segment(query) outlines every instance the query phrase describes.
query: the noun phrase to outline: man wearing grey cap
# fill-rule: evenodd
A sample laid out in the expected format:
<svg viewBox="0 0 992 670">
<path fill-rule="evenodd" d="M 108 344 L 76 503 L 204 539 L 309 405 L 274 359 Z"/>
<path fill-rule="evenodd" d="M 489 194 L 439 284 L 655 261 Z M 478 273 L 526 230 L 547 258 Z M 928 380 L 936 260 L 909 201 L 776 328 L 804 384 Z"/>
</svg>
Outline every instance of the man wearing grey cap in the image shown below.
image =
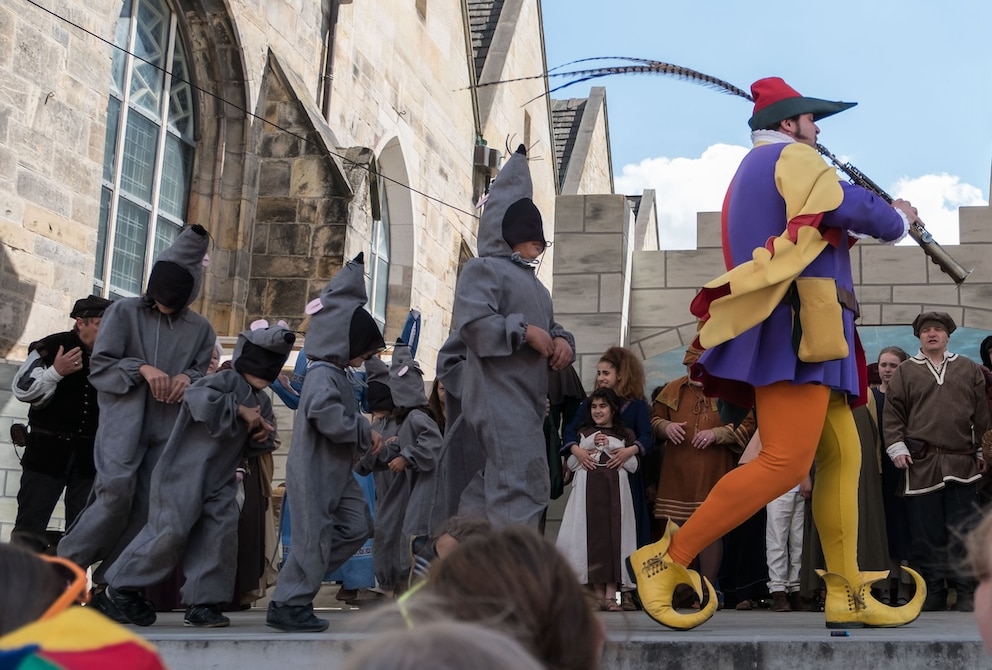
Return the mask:
<svg viewBox="0 0 992 670">
<path fill-rule="evenodd" d="M 48 550 L 46 530 L 55 506 L 65 489 L 65 523 L 70 525 L 85 505 L 94 480 L 93 447 L 98 418 L 97 393 L 88 380 L 90 356 L 104 312 L 111 301 L 92 295 L 76 301 L 69 316 L 76 322 L 71 331 L 56 333 L 30 344 L 28 357 L 13 379 L 12 390 L 17 399 L 31 404 L 29 415 L 30 432 L 26 436 L 16 518 L 10 540 L 35 550 Z"/>
<path fill-rule="evenodd" d="M 888 443 L 887 452 L 894 464 L 906 473 L 900 489 L 905 496 L 910 528 L 910 564 L 925 577 L 928 594 L 923 606 L 924 611 L 946 610 L 948 586 L 956 590 L 955 610 L 973 611 L 975 578 L 960 574 L 955 557 L 963 555 L 960 540 L 964 526 L 972 520 L 977 507 L 977 483 L 987 468 L 976 438 L 990 428 L 990 417 L 985 395 L 985 381 L 980 366 L 966 357 L 948 352 L 949 337 L 957 327 L 949 313 L 932 311 L 920 314 L 913 322 L 914 335 L 920 339 L 920 351 L 897 368 L 888 386 L 883 417 L 883 432 Z"/>
</svg>

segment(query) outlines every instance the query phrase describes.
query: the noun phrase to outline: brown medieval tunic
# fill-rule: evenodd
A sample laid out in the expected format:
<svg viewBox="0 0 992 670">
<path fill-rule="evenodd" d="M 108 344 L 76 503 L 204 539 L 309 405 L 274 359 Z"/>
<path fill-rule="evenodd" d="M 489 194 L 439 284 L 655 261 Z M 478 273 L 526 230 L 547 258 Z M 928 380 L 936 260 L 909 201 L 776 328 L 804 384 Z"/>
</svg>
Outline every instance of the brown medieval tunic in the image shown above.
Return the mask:
<svg viewBox="0 0 992 670">
<path fill-rule="evenodd" d="M 936 367 L 920 352 L 899 366 L 888 386 L 883 414 L 883 432 L 889 447 L 901 442 L 908 447 L 913 463 L 907 470 L 901 492 L 905 495 L 919 495 L 943 489 L 947 482 L 970 483 L 980 479 L 976 457 L 979 450 L 978 440 L 990 426 L 989 408 L 986 401 L 984 376 L 978 364 L 958 354 L 947 354 L 941 367 Z"/>
<path fill-rule="evenodd" d="M 651 421 L 657 443 L 665 442 L 665 451 L 661 468 L 654 508 L 655 518 L 666 518 L 681 524 L 697 509 L 720 478 L 734 467 L 735 455 L 743 449 L 754 430 L 753 414 L 749 414 L 735 432 L 733 425 L 722 423 L 715 399 L 705 397 L 701 388 L 690 384 L 687 377 L 683 376 L 667 384 L 655 399 Z M 685 422 L 685 438 L 678 446 L 668 441 L 665 430 L 671 422 Z M 714 430 L 715 442 L 703 449 L 696 449 L 691 442 L 696 433 L 706 429 Z"/>
</svg>

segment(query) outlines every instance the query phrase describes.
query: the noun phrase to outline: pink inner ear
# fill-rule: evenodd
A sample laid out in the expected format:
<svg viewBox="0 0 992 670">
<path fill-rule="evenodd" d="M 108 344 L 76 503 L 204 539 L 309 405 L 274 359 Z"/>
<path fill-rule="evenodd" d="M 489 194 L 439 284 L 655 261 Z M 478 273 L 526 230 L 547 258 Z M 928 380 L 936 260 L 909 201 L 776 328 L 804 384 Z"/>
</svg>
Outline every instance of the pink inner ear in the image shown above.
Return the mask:
<svg viewBox="0 0 992 670">
<path fill-rule="evenodd" d="M 310 315 L 315 314 L 321 311 L 323 307 L 320 298 L 318 297 L 308 303 L 305 309 L 305 314 Z"/>
<path fill-rule="evenodd" d="M 397 373 L 397 376 L 402 377 L 409 371 L 409 366 L 405 365 L 399 369 Z"/>
<path fill-rule="evenodd" d="M 201 262 L 203 267 L 207 269 L 210 265 L 210 259 L 209 254 L 205 254 L 205 255 Z"/>
<path fill-rule="evenodd" d="M 255 331 L 253 330 L 258 330 L 268 328 L 269 324 L 267 320 L 263 319 L 260 319 L 255 321 L 250 324 L 250 330 Z"/>
<path fill-rule="evenodd" d="M 284 328 L 288 329 L 290 328 L 288 323 L 284 320 L 279 320 L 276 325 L 280 326 Z"/>
</svg>

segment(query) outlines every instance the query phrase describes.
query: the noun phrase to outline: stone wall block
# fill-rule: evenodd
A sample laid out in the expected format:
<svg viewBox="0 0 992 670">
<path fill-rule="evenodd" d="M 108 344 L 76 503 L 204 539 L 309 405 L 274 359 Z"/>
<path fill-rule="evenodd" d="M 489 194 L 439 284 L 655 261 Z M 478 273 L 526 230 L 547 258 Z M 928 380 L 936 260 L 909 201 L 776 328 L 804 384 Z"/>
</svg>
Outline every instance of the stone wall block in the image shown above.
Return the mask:
<svg viewBox="0 0 992 670">
<path fill-rule="evenodd" d="M 623 290 L 624 284 L 624 276 L 621 272 L 600 275 L 600 284 L 599 301 L 600 309 L 615 311 L 622 307 L 624 300 Z"/>
<path fill-rule="evenodd" d="M 302 318 L 304 308 L 308 301 L 307 292 L 308 284 L 307 280 L 283 279 L 271 279 L 266 290 L 266 305 L 265 318 L 274 319 L 282 318 L 293 319 L 298 319 Z"/>
<path fill-rule="evenodd" d="M 255 218 L 256 222 L 271 223 L 288 223 L 297 221 L 298 200 L 296 198 L 286 197 L 279 198 L 275 197 L 258 197 Z"/>
<path fill-rule="evenodd" d="M 290 195 L 291 171 L 291 163 L 284 161 L 266 160 L 261 163 L 259 171 L 258 194 L 259 198 L 267 196 L 284 197 Z"/>
<path fill-rule="evenodd" d="M 556 201 L 554 222 L 556 234 L 574 232 L 584 232 L 585 208 L 584 196 L 560 196 Z"/>
<path fill-rule="evenodd" d="M 290 256 L 256 255 L 253 259 L 252 274 L 256 277 L 312 277 L 316 264 L 316 259 L 308 256 Z"/>
<path fill-rule="evenodd" d="M 721 249 L 704 249 L 697 251 L 671 251 L 665 252 L 667 286 L 675 288 L 680 287 L 689 287 L 697 290 L 724 272 L 723 258 Z"/>
<path fill-rule="evenodd" d="M 987 330 L 992 330 L 992 310 L 988 309 L 972 308 L 965 308 L 964 311 L 962 321 L 959 325 L 971 328 L 975 328 Z"/>
<path fill-rule="evenodd" d="M 567 314 L 584 314 L 599 309 L 598 296 L 600 291 L 599 280 L 599 275 L 592 274 L 576 275 L 565 275 L 556 273 L 553 294 L 553 300 L 556 316 Z"/>
<path fill-rule="evenodd" d="M 331 225 L 319 225 L 314 227 L 311 253 L 317 256 L 334 259 L 340 265 L 343 259 L 345 241 L 347 230 L 346 226 L 333 224 Z"/>
<path fill-rule="evenodd" d="M 911 324 L 916 317 L 924 310 L 922 304 L 891 304 L 889 305 L 882 305 L 882 324 L 891 325 Z"/>
<path fill-rule="evenodd" d="M 902 278 L 906 281 L 912 281 L 919 282 L 926 281 L 927 276 L 926 265 L 927 261 L 925 255 L 917 248 L 891 246 L 876 244 L 866 244 L 860 249 L 861 255 L 861 275 L 859 283 L 864 284 L 892 284 L 895 277 Z"/>
<path fill-rule="evenodd" d="M 316 157 L 314 158 L 302 158 L 293 162 L 292 166 L 290 188 L 289 195 L 297 197 L 315 197 L 325 195 L 331 182 L 326 159 Z"/>
<path fill-rule="evenodd" d="M 992 208 L 985 206 L 959 207 L 960 231 L 960 245 L 967 245 L 977 243 L 992 243 Z M 957 258 L 957 247 L 945 247 L 953 257 Z"/>
<path fill-rule="evenodd" d="M 963 285 L 979 283 L 987 283 L 992 282 L 992 265 L 989 261 L 992 256 L 992 244 L 982 243 L 975 243 L 945 248 L 949 254 L 961 265 L 967 270 L 972 270 Z M 947 276 L 943 274 L 935 264 L 927 260 L 927 267 L 930 274 L 930 281 L 944 283 L 953 281 Z"/>
<path fill-rule="evenodd" d="M 694 318 L 689 311 L 689 306 L 696 293 L 693 289 L 640 289 L 631 291 L 631 307 L 630 312 L 631 326 L 642 327 L 656 326 L 661 327 L 668 327 L 688 322 Z"/>
<path fill-rule="evenodd" d="M 610 347 L 619 345 L 620 339 L 620 312 L 615 312 L 589 313 L 582 317 L 581 324 L 577 324 L 575 335 L 577 352 L 583 354 L 600 354 Z"/>
<path fill-rule="evenodd" d="M 268 255 L 308 255 L 311 251 L 311 235 L 312 227 L 305 224 L 296 224 L 284 223 L 270 226 L 268 246 Z"/>
<path fill-rule="evenodd" d="M 46 203 L 53 212 L 64 217 L 68 217 L 71 210 L 69 194 L 65 188 L 37 173 L 26 170 L 20 170 L 17 175 L 17 183 L 18 193 L 25 201 L 39 203 Z"/>
<path fill-rule="evenodd" d="M 860 309 L 860 318 L 857 325 L 882 325 L 882 305 L 878 304 L 867 304 L 861 303 L 859 307 Z"/>
<path fill-rule="evenodd" d="M 301 143 L 304 141 L 292 134 L 283 132 L 274 132 L 263 135 L 258 150 L 260 155 L 273 158 L 283 158 L 296 157 L 301 154 Z"/>
<path fill-rule="evenodd" d="M 944 285 L 897 285 L 892 288 L 892 303 L 908 303 L 915 302 L 935 304 L 954 305 L 959 304 L 958 286 L 952 282 Z"/>
<path fill-rule="evenodd" d="M 720 249 L 722 255 L 722 237 L 721 212 L 699 212 L 697 215 L 697 249 Z M 719 268 L 724 267 L 721 264 Z"/>
<path fill-rule="evenodd" d="M 82 226 L 66 217 L 29 202 L 25 205 L 23 221 L 25 230 L 32 232 L 81 252 L 89 253 L 88 242 L 88 236 L 92 229 Z"/>
<path fill-rule="evenodd" d="M 625 232 L 625 227 L 627 211 L 625 195 L 589 195 L 584 197 L 585 201 L 585 232 L 604 233 L 611 232 L 620 233 Z"/>
<path fill-rule="evenodd" d="M 623 236 L 619 234 L 557 234 L 556 239 L 556 257 L 555 271 L 567 274 L 615 272 L 622 267 L 624 259 Z"/>
<path fill-rule="evenodd" d="M 666 263 L 667 253 L 656 251 L 634 251 L 632 265 L 632 288 L 638 289 L 643 288 L 665 288 L 667 284 Z"/>
<path fill-rule="evenodd" d="M 893 287 L 882 285 L 855 285 L 855 293 L 863 312 L 863 305 L 871 303 L 888 303 L 892 302 Z"/>
</svg>

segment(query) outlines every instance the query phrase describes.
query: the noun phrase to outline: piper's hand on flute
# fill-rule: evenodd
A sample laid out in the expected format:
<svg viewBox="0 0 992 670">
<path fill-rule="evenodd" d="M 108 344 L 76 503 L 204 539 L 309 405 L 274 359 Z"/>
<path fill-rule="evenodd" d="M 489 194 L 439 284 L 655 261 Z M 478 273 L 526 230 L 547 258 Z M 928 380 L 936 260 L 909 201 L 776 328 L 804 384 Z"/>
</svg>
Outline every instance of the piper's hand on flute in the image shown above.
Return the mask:
<svg viewBox="0 0 992 670">
<path fill-rule="evenodd" d="M 895 199 L 891 201 L 892 206 L 904 214 L 910 224 L 919 223 L 918 210 L 911 205 L 909 201 L 901 199 Z"/>
</svg>

